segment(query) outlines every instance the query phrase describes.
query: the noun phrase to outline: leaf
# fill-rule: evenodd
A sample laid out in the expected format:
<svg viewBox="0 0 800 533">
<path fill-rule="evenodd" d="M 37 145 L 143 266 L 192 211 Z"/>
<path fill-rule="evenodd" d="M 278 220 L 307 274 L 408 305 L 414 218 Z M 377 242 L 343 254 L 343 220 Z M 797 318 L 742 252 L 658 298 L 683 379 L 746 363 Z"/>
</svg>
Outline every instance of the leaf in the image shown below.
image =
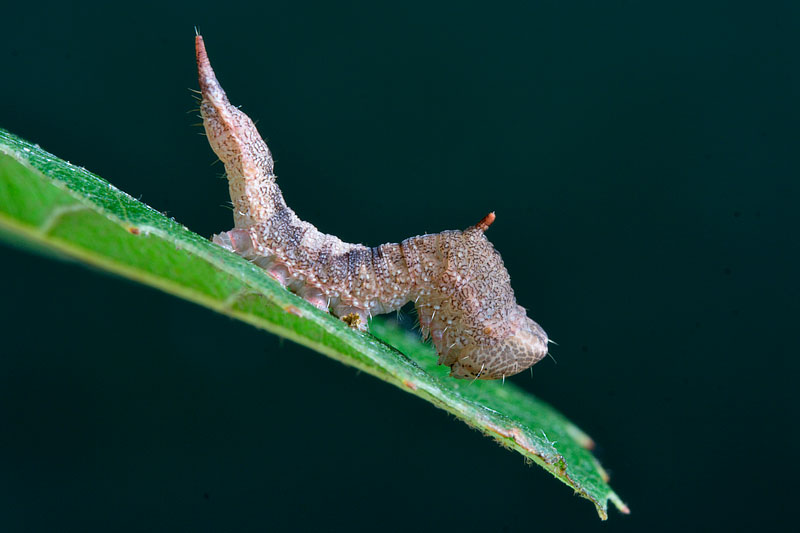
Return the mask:
<svg viewBox="0 0 800 533">
<path fill-rule="evenodd" d="M 438 366 L 434 350 L 392 322 L 373 320 L 370 335 L 355 331 L 331 315 L 318 310 L 279 285 L 257 267 L 214 244 L 121 191 L 89 171 L 66 162 L 0 128 L 0 238 L 42 252 L 69 256 L 181 297 L 289 339 L 384 380 L 443 409 L 538 464 L 594 504 L 601 518 L 606 520 L 608 499 L 624 514 L 629 510 L 607 484 L 608 476 L 590 452 L 592 440 L 557 411 L 512 384 L 495 381 L 461 381 L 447 377 L 447 368 Z"/>
</svg>

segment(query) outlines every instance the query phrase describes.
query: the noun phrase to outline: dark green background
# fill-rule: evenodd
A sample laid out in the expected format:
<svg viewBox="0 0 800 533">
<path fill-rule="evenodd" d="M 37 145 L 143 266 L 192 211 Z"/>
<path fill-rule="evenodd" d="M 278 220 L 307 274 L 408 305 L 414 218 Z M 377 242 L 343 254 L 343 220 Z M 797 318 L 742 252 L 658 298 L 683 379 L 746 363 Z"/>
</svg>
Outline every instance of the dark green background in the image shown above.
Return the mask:
<svg viewBox="0 0 800 533">
<path fill-rule="evenodd" d="M 0 125 L 84 167 L 205 236 L 232 226 L 225 183 L 194 118 L 194 25 L 203 32 L 216 71 L 232 100 L 253 117 L 271 144 L 284 194 L 301 217 L 347 240 L 372 244 L 473 224 L 490 209 L 499 217 L 489 234 L 510 270 L 518 299 L 560 344 L 534 372 L 513 379 L 563 411 L 598 441 L 597 454 L 611 472 L 613 486 L 633 509 L 628 518 L 611 509 L 609 523 L 599 523 L 591 507 L 550 476 L 427 404 L 303 348 L 147 288 L 5 247 L 0 252 L 4 284 L 0 304 L 0 529 L 5 531 L 176 530 L 633 531 L 774 530 L 797 521 L 789 506 L 797 493 L 796 397 L 798 317 L 798 57 L 798 2 L 590 2 L 337 4 L 171 2 L 125 8 L 62 3 L 4 4 L 0 18 Z"/>
</svg>

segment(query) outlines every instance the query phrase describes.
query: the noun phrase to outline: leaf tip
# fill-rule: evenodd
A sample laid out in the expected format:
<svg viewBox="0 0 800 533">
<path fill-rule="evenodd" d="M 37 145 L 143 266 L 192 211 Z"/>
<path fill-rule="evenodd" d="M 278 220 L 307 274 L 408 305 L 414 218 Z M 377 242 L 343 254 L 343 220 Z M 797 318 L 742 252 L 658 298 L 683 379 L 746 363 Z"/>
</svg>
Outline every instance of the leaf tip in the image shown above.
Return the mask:
<svg viewBox="0 0 800 533">
<path fill-rule="evenodd" d="M 621 500 L 617 494 L 612 491 L 609 495 L 609 499 L 620 512 L 626 515 L 630 515 L 631 511 L 629 507 Z"/>
</svg>

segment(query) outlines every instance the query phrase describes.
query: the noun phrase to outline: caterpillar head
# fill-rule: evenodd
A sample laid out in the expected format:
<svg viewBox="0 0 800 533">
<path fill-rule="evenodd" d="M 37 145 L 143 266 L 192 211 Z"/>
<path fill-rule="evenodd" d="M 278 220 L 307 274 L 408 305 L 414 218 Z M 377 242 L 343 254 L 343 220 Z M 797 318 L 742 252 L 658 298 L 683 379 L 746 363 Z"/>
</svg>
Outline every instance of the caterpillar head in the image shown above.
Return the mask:
<svg viewBox="0 0 800 533">
<path fill-rule="evenodd" d="M 508 274 L 499 255 L 483 233 L 494 218 L 491 213 L 477 225 L 462 232 L 444 232 L 437 235 L 436 248 L 440 262 L 440 271 L 428 291 L 423 291 L 417 307 L 421 329 L 425 336 L 430 336 L 440 356 L 439 363 L 450 366 L 452 377 L 475 379 L 499 379 L 519 373 L 544 358 L 548 352 L 548 337 L 542 328 L 527 316 L 527 311 L 516 303 Z"/>
<path fill-rule="evenodd" d="M 536 322 L 526 316 L 518 328 L 500 340 L 490 344 L 474 344 L 461 350 L 457 357 L 452 358 L 450 375 L 457 378 L 480 379 L 501 379 L 518 373 L 529 368 L 547 355 L 548 351 L 548 339 L 546 334 Z"/>
</svg>

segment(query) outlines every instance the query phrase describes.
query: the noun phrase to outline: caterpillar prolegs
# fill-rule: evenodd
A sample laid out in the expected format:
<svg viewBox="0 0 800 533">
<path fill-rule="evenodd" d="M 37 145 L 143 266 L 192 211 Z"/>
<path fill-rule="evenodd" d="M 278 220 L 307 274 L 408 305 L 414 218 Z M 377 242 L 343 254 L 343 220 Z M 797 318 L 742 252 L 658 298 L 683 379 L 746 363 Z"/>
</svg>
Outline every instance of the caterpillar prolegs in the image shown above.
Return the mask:
<svg viewBox="0 0 800 533">
<path fill-rule="evenodd" d="M 250 118 L 230 104 L 210 65 L 202 37 L 196 36 L 196 52 L 202 97 L 201 112 L 209 143 L 225 166 L 234 213 L 235 229 L 213 236 L 214 242 L 256 263 L 285 286 L 319 308 L 344 318 L 364 330 L 370 316 L 397 310 L 409 301 L 415 302 L 423 338 L 431 338 L 439 356 L 439 363 L 450 367 L 452 376 L 462 378 L 500 379 L 531 367 L 547 354 L 548 337 L 541 327 L 527 316 L 525 309 L 516 303 L 509 276 L 501 258 L 484 234 L 495 218 L 492 212 L 474 226 L 465 229 L 412 237 L 398 244 L 390 243 L 374 247 L 346 243 L 334 236 L 322 233 L 309 223 L 300 220 L 286 204 L 276 181 L 271 153 Z"/>
</svg>

